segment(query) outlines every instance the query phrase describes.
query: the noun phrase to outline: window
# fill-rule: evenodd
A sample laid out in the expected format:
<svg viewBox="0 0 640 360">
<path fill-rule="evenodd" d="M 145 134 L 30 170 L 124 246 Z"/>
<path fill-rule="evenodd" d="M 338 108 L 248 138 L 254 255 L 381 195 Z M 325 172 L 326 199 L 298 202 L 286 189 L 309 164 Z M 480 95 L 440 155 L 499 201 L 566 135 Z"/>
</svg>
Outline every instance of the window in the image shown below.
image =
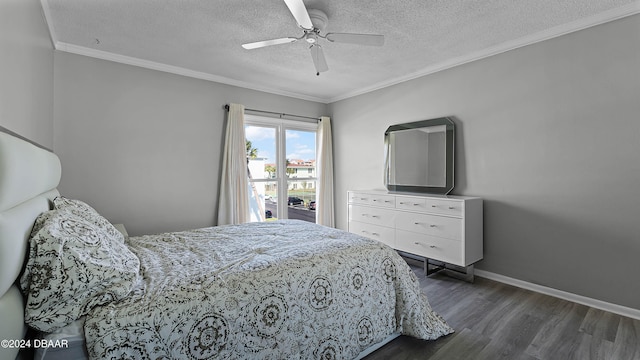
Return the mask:
<svg viewBox="0 0 640 360">
<path fill-rule="evenodd" d="M 268 221 L 278 219 L 297 219 L 312 222 L 316 222 L 315 209 L 316 191 L 316 138 L 317 124 L 313 123 L 268 118 L 249 115 L 245 115 L 245 132 L 247 147 L 250 207 L 251 211 L 251 221 Z"/>
</svg>

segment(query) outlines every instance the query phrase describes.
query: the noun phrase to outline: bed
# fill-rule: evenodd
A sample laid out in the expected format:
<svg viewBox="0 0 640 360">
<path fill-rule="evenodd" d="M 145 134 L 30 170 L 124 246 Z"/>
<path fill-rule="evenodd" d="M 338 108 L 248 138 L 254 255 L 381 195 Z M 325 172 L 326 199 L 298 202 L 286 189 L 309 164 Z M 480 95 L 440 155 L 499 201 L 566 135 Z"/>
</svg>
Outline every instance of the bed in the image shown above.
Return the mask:
<svg viewBox="0 0 640 360">
<path fill-rule="evenodd" d="M 69 358 L 68 350 L 90 358 L 175 359 L 349 359 L 360 358 L 400 333 L 431 341 L 454 331 L 431 309 L 410 268 L 394 250 L 378 242 L 339 230 L 294 220 L 222 226 L 146 236 L 126 237 L 85 202 L 61 196 L 57 190 L 62 170 L 58 156 L 11 135 L 0 132 L 0 319 L 1 359 L 14 359 L 20 347 L 35 349 L 37 353 Z M 24 340 L 27 328 L 36 329 L 39 335 L 33 340 Z"/>
</svg>

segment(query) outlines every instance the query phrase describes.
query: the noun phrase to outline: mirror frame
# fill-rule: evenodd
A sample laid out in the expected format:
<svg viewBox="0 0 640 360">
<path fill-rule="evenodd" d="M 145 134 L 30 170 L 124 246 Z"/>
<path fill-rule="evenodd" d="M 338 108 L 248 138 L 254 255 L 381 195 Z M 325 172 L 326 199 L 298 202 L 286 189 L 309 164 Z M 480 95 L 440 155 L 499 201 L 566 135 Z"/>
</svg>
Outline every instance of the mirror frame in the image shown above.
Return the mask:
<svg viewBox="0 0 640 360">
<path fill-rule="evenodd" d="M 447 195 L 454 187 L 454 171 L 455 125 L 452 119 L 447 117 L 433 119 L 393 125 L 385 131 L 384 141 L 385 145 L 385 158 L 384 181 L 385 185 L 389 191 L 396 192 L 408 192 L 427 193 L 443 195 Z M 390 135 L 395 131 L 408 130 L 445 125 L 445 152 L 446 156 L 445 163 L 445 186 L 407 185 L 393 184 L 390 182 L 391 168 L 393 165 L 390 158 L 391 154 L 390 147 Z"/>
</svg>

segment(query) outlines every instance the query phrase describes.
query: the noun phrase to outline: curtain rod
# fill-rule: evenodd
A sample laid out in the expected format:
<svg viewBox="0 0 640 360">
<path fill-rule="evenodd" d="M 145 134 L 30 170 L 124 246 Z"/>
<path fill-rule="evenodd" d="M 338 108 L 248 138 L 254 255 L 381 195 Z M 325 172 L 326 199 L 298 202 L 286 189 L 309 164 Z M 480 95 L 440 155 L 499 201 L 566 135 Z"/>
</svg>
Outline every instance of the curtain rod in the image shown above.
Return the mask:
<svg viewBox="0 0 640 360">
<path fill-rule="evenodd" d="M 286 116 L 291 117 L 303 118 L 317 121 L 321 121 L 321 118 L 310 117 L 306 116 L 281 113 L 269 111 L 260 110 L 245 108 L 244 110 L 246 111 L 260 113 L 275 115 L 282 119 L 282 118 Z M 229 111 L 229 105 L 225 103 L 224 108 L 227 111 Z"/>
</svg>

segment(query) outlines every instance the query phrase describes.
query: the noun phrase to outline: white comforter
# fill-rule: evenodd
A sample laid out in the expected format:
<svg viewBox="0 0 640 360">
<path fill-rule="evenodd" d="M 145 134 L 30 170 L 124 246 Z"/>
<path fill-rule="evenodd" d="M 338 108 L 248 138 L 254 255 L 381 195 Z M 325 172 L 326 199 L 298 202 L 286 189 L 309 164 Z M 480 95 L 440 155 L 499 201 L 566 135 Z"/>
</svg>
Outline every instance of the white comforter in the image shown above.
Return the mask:
<svg viewBox="0 0 640 360">
<path fill-rule="evenodd" d="M 207 228 L 198 230 L 130 238 L 127 245 L 140 259 L 142 279 L 131 296 L 119 302 L 94 308 L 87 317 L 85 331 L 89 355 L 96 359 L 318 359 L 352 359 L 369 346 L 396 332 L 423 339 L 435 339 L 453 331 L 430 307 L 425 296 L 421 293 L 416 277 L 401 257 L 392 249 L 378 242 L 342 231 L 300 221 L 279 221 Z"/>
</svg>

